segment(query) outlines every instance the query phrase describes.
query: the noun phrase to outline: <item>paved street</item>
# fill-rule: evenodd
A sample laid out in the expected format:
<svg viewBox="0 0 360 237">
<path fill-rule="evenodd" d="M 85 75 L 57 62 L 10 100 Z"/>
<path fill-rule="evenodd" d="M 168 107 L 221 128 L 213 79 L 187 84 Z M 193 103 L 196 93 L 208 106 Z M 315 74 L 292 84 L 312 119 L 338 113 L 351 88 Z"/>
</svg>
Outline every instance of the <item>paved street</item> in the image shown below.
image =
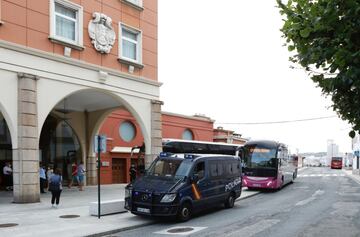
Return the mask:
<svg viewBox="0 0 360 237">
<path fill-rule="evenodd" d="M 29 204 L 18 204 L 12 203 L 12 192 L 0 192 L 0 232 L 0 236 L 19 236 L 23 237 L 30 236 L 51 236 L 72 237 L 93 235 L 98 234 L 111 233 L 122 230 L 152 224 L 155 220 L 134 215 L 128 212 L 103 216 L 99 220 L 97 217 L 89 215 L 89 203 L 97 200 L 97 186 L 87 186 L 83 192 L 79 192 L 77 188 L 68 189 L 64 188 L 61 198 L 59 209 L 51 208 L 50 201 L 51 193 L 42 194 L 41 198 L 41 202 Z M 114 184 L 112 185 L 102 185 L 101 190 L 101 196 L 103 201 L 105 201 L 124 198 L 124 184 Z M 247 198 L 257 194 L 259 192 L 253 191 L 249 191 L 244 189 L 241 198 Z M 66 219 L 59 217 L 66 215 L 75 215 L 75 218 Z M 1 226 L 13 222 L 16 226 L 1 228 Z"/>
<path fill-rule="evenodd" d="M 193 228 L 193 232 L 180 233 L 189 236 L 261 236 L 281 237 L 288 236 L 320 236 L 335 237 L 360 236 L 360 184 L 349 177 L 341 170 L 332 170 L 326 166 L 321 168 L 306 168 L 299 172 L 299 177 L 296 182 L 285 187 L 279 192 L 265 192 L 250 198 L 238 201 L 233 209 L 227 209 L 217 208 L 197 216 L 185 223 L 167 222 L 162 222 L 152 225 L 112 235 L 113 236 L 164 236 L 169 228 L 189 227 Z"/>
</svg>

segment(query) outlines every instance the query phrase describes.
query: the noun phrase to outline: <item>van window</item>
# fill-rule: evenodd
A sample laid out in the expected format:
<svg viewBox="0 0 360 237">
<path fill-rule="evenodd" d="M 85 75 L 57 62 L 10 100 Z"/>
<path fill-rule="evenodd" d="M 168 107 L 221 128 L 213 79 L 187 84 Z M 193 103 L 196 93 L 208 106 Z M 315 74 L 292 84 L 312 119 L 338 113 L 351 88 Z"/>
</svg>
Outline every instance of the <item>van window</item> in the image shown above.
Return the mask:
<svg viewBox="0 0 360 237">
<path fill-rule="evenodd" d="M 226 174 L 231 175 L 233 173 L 232 170 L 232 164 L 230 163 L 226 163 L 225 166 L 225 170 Z"/>
<path fill-rule="evenodd" d="M 222 176 L 224 172 L 223 164 L 219 162 L 217 165 L 218 176 Z"/>
<path fill-rule="evenodd" d="M 205 175 L 205 162 L 199 162 L 194 169 L 194 174 L 197 174 L 199 178 L 199 180 L 203 178 Z"/>
<path fill-rule="evenodd" d="M 186 176 L 186 171 L 186 167 L 182 167 L 188 162 L 181 162 L 184 160 L 180 159 L 175 159 L 171 160 L 163 159 L 157 159 L 152 165 L 149 170 L 147 174 L 151 176 L 173 177 L 178 176 Z M 187 168 L 188 171 L 190 169 L 188 168 Z M 176 171 L 179 169 L 179 172 Z M 187 167 L 189 166 L 188 164 Z M 181 167 L 180 169 L 178 168 Z"/>
<path fill-rule="evenodd" d="M 240 169 L 239 164 L 240 163 L 232 163 L 232 174 L 237 174 L 239 171 L 239 167 Z"/>
<path fill-rule="evenodd" d="M 218 176 L 217 167 L 217 163 L 211 162 L 210 163 L 210 176 L 212 177 L 216 177 Z"/>
</svg>

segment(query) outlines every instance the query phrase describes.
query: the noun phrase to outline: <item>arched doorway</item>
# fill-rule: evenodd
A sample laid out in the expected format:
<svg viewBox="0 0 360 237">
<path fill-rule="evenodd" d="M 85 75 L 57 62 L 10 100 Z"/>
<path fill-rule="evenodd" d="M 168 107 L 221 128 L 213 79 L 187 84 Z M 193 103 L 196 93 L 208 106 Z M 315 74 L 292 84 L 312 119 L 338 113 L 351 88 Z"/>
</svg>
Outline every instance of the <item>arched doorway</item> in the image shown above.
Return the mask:
<svg viewBox="0 0 360 237">
<path fill-rule="evenodd" d="M 39 149 L 40 161 L 46 168 L 46 169 L 51 168 L 55 169 L 58 168 L 62 171 L 64 182 L 68 182 L 71 178 L 71 164 L 74 162 L 78 164 L 82 161 L 82 155 L 81 146 L 78 138 L 75 132 L 69 124 L 67 119 L 57 116 L 54 114 L 50 114 L 46 119 L 41 132 L 39 145 Z"/>
<path fill-rule="evenodd" d="M 5 119 L 2 114 L 1 112 L 0 115 L 0 166 L 1 170 L 0 183 L 0 190 L 5 190 L 5 178 L 3 174 L 3 168 L 8 161 L 11 165 L 12 163 L 12 154 L 13 156 L 11 137 L 9 129 Z"/>
<path fill-rule="evenodd" d="M 56 166 L 62 170 L 64 180 L 67 180 L 70 172 L 71 163 L 75 161 L 78 165 L 82 161 L 86 167 L 85 183 L 90 184 L 97 184 L 97 166 L 96 162 L 97 158 L 93 148 L 94 144 L 94 136 L 98 134 L 101 126 L 109 114 L 118 109 L 125 109 L 130 112 L 139 125 L 139 130 L 146 135 L 144 139 L 150 144 L 151 140 L 149 136 L 150 127 L 151 109 L 149 106 L 149 101 L 143 100 L 134 100 L 134 98 L 128 98 L 124 95 L 120 95 L 101 90 L 91 89 L 81 89 L 73 92 L 63 97 L 54 104 L 50 110 L 40 112 L 40 118 L 41 130 L 39 143 L 40 155 L 40 160 L 47 166 Z M 59 127 L 60 122 L 62 127 Z"/>
</svg>

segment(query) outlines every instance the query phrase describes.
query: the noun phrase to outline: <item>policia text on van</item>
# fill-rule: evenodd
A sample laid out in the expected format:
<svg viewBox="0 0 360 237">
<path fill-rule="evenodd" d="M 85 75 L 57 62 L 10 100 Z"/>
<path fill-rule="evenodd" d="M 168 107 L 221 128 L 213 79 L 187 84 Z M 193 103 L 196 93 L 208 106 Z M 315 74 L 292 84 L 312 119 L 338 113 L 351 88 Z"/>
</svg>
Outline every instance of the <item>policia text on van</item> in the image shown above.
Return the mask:
<svg viewBox="0 0 360 237">
<path fill-rule="evenodd" d="M 204 155 L 176 154 L 161 153 L 159 157 L 152 163 L 145 175 L 126 187 L 125 192 L 125 208 L 137 215 L 160 216 L 176 216 L 179 220 L 184 221 L 189 220 L 193 212 L 202 210 L 222 203 L 229 208 L 233 207 L 235 200 L 241 195 L 241 167 L 239 157 L 223 155 Z"/>
</svg>

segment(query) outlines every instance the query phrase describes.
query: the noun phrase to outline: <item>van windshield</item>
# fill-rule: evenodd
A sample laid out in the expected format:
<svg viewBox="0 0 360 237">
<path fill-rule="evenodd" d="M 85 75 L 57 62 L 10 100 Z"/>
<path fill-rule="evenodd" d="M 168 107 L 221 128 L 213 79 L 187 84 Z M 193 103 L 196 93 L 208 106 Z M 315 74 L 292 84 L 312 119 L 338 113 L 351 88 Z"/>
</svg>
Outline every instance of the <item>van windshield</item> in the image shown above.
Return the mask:
<svg viewBox="0 0 360 237">
<path fill-rule="evenodd" d="M 182 159 L 156 159 L 149 169 L 146 175 L 153 176 L 165 177 L 174 178 L 183 178 L 188 175 L 192 163 Z"/>
</svg>

